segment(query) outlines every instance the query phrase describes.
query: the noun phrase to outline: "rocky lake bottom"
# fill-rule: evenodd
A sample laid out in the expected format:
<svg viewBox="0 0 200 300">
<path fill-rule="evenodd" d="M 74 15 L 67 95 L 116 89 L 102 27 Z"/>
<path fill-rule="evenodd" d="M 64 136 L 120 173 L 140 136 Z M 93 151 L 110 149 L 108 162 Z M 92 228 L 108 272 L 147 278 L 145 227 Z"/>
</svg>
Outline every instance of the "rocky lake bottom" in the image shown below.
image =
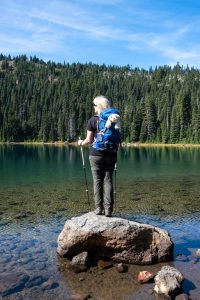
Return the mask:
<svg viewBox="0 0 200 300">
<path fill-rule="evenodd" d="M 79 192 L 80 182 L 75 183 L 46 185 L 36 182 L 28 185 L 12 185 L 0 188 L 0 291 L 3 298 L 16 300 L 27 299 L 73 299 L 72 296 L 81 297 L 90 295 L 93 300 L 127 299 L 156 299 L 152 293 L 153 283 L 141 284 L 137 282 L 137 273 L 142 270 L 148 270 L 157 273 L 163 264 L 159 264 L 148 266 L 128 266 L 128 272 L 119 274 L 114 266 L 104 270 L 100 269 L 96 266 L 91 267 L 88 271 L 76 274 L 68 268 L 67 260 L 58 256 L 56 252 L 57 238 L 63 227 L 66 220 L 73 216 L 82 214 L 93 209 L 92 193 L 90 196 L 90 208 L 84 190 Z M 200 209 L 199 178 L 195 176 L 189 179 L 183 177 L 176 181 L 170 178 L 126 180 L 124 184 L 118 185 L 116 206 L 114 215 L 134 221 L 155 225 L 170 232 L 175 245 L 174 256 L 174 261 L 169 263 L 182 272 L 185 278 L 183 285 L 184 292 L 189 295 L 191 300 L 197 300 L 200 296 L 200 279 L 199 274 L 200 260 L 195 254 L 196 250 L 200 248 Z"/>
</svg>

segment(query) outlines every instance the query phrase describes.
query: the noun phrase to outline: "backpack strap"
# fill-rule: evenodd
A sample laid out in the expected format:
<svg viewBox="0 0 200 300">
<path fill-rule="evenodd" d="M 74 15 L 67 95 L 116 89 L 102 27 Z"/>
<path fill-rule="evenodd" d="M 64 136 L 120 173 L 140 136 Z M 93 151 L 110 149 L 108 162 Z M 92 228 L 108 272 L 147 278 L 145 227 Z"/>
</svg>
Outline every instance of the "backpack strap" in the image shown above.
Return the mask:
<svg viewBox="0 0 200 300">
<path fill-rule="evenodd" d="M 105 120 L 101 117 L 101 113 L 100 112 L 99 117 L 97 121 L 97 129 L 98 131 L 96 132 L 100 133 L 104 133 L 105 132 L 107 128 L 105 126 L 104 128 L 100 130 L 99 125 L 99 124 L 101 121 L 101 119 L 104 123 Z"/>
</svg>

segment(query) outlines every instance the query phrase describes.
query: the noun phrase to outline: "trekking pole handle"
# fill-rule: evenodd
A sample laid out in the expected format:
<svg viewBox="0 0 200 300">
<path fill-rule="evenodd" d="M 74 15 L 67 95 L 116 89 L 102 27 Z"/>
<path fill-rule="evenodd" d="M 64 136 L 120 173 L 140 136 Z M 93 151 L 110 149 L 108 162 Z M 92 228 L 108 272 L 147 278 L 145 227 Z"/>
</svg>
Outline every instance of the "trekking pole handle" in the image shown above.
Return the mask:
<svg viewBox="0 0 200 300">
<path fill-rule="evenodd" d="M 80 145 L 81 149 L 81 153 L 83 165 L 83 168 L 85 168 L 85 161 L 83 151 L 83 147 L 81 143 Z M 81 140 L 80 136 L 79 139 L 80 140 Z"/>
</svg>

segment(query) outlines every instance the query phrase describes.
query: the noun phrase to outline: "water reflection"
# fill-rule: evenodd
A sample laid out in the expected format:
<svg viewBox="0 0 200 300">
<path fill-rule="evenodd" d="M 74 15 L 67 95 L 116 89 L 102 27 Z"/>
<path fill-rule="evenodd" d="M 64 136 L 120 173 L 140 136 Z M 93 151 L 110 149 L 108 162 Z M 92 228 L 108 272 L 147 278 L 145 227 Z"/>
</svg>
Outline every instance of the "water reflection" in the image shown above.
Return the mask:
<svg viewBox="0 0 200 300">
<path fill-rule="evenodd" d="M 36 182 L 46 183 L 53 182 L 67 181 L 74 180 L 74 178 L 80 178 L 81 168 L 81 162 L 80 149 L 72 147 L 61 147 L 42 145 L 35 146 L 13 145 L 15 146 L 0 145 L 0 186 L 17 185 L 22 183 L 24 184 Z"/>
<path fill-rule="evenodd" d="M 46 182 L 70 180 L 80 178 L 82 171 L 82 165 L 80 148 L 76 147 L 67 147 L 40 145 L 35 146 L 31 145 L 0 145 L 0 174 L 1 180 L 0 185 L 8 185 L 12 180 L 12 183 L 16 182 L 31 183 L 34 181 Z M 118 176 L 122 179 L 129 177 L 142 177 L 184 175 L 196 175 L 200 176 L 200 148 L 169 148 L 165 147 L 161 148 L 121 148 L 118 157 Z M 84 149 L 89 178 L 91 176 L 88 159 L 88 149 Z"/>
<path fill-rule="evenodd" d="M 130 176 L 134 176 L 139 177 L 141 176 L 146 177 L 158 176 L 175 175 L 180 175 L 187 174 L 185 175 L 195 174 L 200 176 L 200 148 L 178 148 L 157 147 L 153 148 L 122 148 L 119 155 L 119 161 L 118 163 L 122 172 L 127 174 L 126 170 Z"/>
</svg>

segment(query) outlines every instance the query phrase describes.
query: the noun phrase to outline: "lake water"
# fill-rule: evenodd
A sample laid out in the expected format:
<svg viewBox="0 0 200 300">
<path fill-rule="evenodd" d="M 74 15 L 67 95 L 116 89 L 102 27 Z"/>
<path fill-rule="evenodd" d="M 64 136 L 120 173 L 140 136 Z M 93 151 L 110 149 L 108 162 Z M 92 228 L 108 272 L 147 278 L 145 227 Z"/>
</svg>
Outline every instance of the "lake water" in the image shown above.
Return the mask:
<svg viewBox="0 0 200 300">
<path fill-rule="evenodd" d="M 161 268 L 160 264 L 152 266 L 131 266 L 128 273 L 118 274 L 114 268 L 103 271 L 96 267 L 92 268 L 86 273 L 75 274 L 66 267 L 67 261 L 56 254 L 57 238 L 66 220 L 73 216 L 78 215 L 94 209 L 92 191 L 92 181 L 88 158 L 88 149 L 84 149 L 89 190 L 89 205 L 84 185 L 84 176 L 81 157 L 80 148 L 74 147 L 38 145 L 0 145 L 0 292 L 4 292 L 3 299 L 71 299 L 73 294 L 90 294 L 93 299 L 156 299 L 149 291 L 154 285 L 148 284 L 140 286 L 137 282 L 137 271 L 142 270 L 150 270 L 157 271 Z M 116 183 L 117 200 L 115 206 L 115 216 L 158 226 L 169 231 L 175 244 L 174 260 L 171 264 L 178 268 L 186 278 L 183 285 L 184 290 L 193 300 L 200 299 L 200 279 L 199 274 L 200 262 L 195 253 L 200 246 L 200 148 L 161 148 L 123 148 L 119 150 Z"/>
</svg>

